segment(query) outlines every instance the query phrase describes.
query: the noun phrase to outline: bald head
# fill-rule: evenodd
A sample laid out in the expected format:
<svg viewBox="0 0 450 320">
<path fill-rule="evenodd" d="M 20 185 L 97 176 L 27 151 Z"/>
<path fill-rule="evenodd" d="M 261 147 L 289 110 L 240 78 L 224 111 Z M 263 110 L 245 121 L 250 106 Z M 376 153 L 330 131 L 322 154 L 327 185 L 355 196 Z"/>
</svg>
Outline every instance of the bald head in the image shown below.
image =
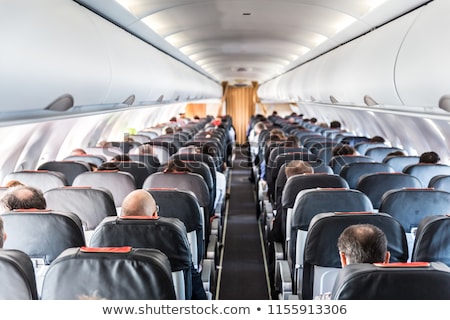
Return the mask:
<svg viewBox="0 0 450 320">
<path fill-rule="evenodd" d="M 39 189 L 30 186 L 26 186 L 22 185 L 22 186 L 13 187 L 9 189 L 3 195 L 0 202 L 1 202 L 2 210 L 5 211 L 19 209 L 46 209 L 46 201 L 42 191 Z"/>
<path fill-rule="evenodd" d="M 126 196 L 122 203 L 121 216 L 152 216 L 156 215 L 156 203 L 154 199 L 150 193 L 142 189 L 138 189 L 131 192 Z"/>
</svg>

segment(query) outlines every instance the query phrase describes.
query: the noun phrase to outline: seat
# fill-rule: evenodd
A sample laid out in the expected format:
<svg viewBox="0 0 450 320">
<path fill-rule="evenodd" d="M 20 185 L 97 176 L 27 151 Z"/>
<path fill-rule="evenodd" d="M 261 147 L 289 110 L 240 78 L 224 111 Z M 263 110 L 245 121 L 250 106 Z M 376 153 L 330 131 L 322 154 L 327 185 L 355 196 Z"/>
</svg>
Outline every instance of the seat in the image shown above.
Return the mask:
<svg viewBox="0 0 450 320">
<path fill-rule="evenodd" d="M 93 155 L 76 155 L 68 156 L 63 159 L 65 161 L 74 161 L 90 163 L 94 164 L 97 167 L 102 166 L 103 162 L 107 161 L 106 157 L 102 155 L 97 155 L 91 154 Z"/>
<path fill-rule="evenodd" d="M 340 174 L 341 169 L 347 164 L 357 162 L 376 162 L 371 158 L 366 156 L 358 155 L 341 155 L 339 156 L 334 156 L 330 159 L 329 166 L 334 170 L 332 171 L 336 174 Z"/>
<path fill-rule="evenodd" d="M 353 162 L 355 163 L 350 163 L 343 166 L 340 171 L 339 175 L 345 179 L 351 189 L 355 189 L 357 185 L 360 178 L 364 175 L 372 173 L 389 172 L 394 172 L 394 169 L 388 165 L 380 162 Z"/>
<path fill-rule="evenodd" d="M 375 147 L 370 147 L 366 150 L 364 155 L 368 156 L 375 160 L 377 162 L 382 162 L 383 160 L 389 153 L 397 151 L 402 151 L 406 153 L 403 149 L 395 147 L 382 146 L 379 146 Z"/>
<path fill-rule="evenodd" d="M 334 147 L 324 147 L 317 151 L 317 159 L 322 161 L 323 163 L 328 165 L 329 164 L 331 159 L 333 156 L 333 151 Z"/>
<path fill-rule="evenodd" d="M 118 247 L 129 246 L 135 248 L 147 248 L 158 249 L 167 256 L 169 260 L 176 293 L 179 300 L 190 300 L 192 295 L 192 275 L 191 271 L 192 259 L 190 246 L 185 225 L 177 218 L 138 216 L 140 217 L 106 217 L 94 232 L 89 243 L 90 247 Z"/>
<path fill-rule="evenodd" d="M 144 163 L 150 171 L 150 174 L 157 172 L 161 168 L 161 164 L 159 160 L 156 156 L 144 154 L 129 154 L 129 157 L 134 161 Z"/>
<path fill-rule="evenodd" d="M 123 172 L 128 172 L 133 176 L 135 183 L 135 189 L 141 189 L 145 179 L 151 174 L 155 172 L 150 168 L 143 162 L 129 161 L 115 161 L 113 162 L 106 162 L 106 166 L 110 163 L 116 165 L 119 170 Z"/>
<path fill-rule="evenodd" d="M 121 171 L 111 170 L 104 170 L 102 171 L 88 172 L 78 175 L 73 182 L 72 186 L 77 187 L 84 187 L 103 188 L 109 190 L 113 196 L 114 201 L 116 208 L 120 208 L 122 204 L 124 198 L 132 191 L 136 189 L 136 186 L 134 178 L 130 173 Z"/>
<path fill-rule="evenodd" d="M 82 162 L 63 160 L 65 161 L 49 161 L 42 164 L 36 170 L 43 170 L 61 172 L 66 179 L 67 185 L 72 185 L 74 178 L 79 174 L 86 172 L 91 171 L 90 167 L 87 162 Z"/>
<path fill-rule="evenodd" d="M 205 240 L 208 235 L 206 234 L 204 217 L 201 210 L 196 197 L 194 193 L 190 191 L 173 188 L 151 188 L 146 190 L 152 195 L 159 207 L 159 216 L 164 217 L 170 217 L 177 218 L 184 223 L 192 249 L 192 259 L 195 267 L 198 269 L 200 264 L 206 255 Z"/>
<path fill-rule="evenodd" d="M 303 253 L 305 241 L 308 231 L 309 225 L 313 217 L 318 213 L 331 212 L 370 212 L 374 210 L 368 197 L 363 193 L 357 190 L 342 188 L 317 188 L 315 189 L 306 189 L 299 192 L 296 197 L 292 212 L 292 217 L 286 223 L 286 244 L 285 244 L 287 256 L 286 260 L 280 262 L 280 274 L 285 274 L 287 267 L 292 277 L 294 285 L 292 289 L 295 295 L 301 289 L 300 283 L 295 279 L 301 279 L 300 277 L 303 271 Z"/>
<path fill-rule="evenodd" d="M 361 141 L 363 142 L 356 143 L 354 146 L 354 147 L 359 154 L 362 155 L 366 155 L 366 151 L 371 148 L 380 147 L 389 147 L 385 143 L 379 142 Z"/>
<path fill-rule="evenodd" d="M 210 228 L 209 221 L 211 217 L 213 201 L 211 202 L 209 190 L 207 185 L 202 176 L 195 173 L 168 173 L 158 172 L 149 176 L 144 183 L 143 187 L 144 189 L 155 188 L 177 188 L 181 190 L 192 191 L 195 195 L 201 208 L 203 208 L 204 220 L 206 223 L 206 228 L 208 235 L 210 232 Z"/>
<path fill-rule="evenodd" d="M 176 296 L 168 258 L 160 250 L 124 247 L 120 248 L 90 248 L 82 247 L 67 249 L 56 259 L 49 269 L 43 284 L 41 300 L 81 300 L 93 298 L 112 300 L 175 300 Z"/>
<path fill-rule="evenodd" d="M 401 223 L 406 233 L 408 242 L 409 252 L 409 258 L 411 259 L 414 241 L 414 234 L 421 220 L 428 216 L 446 214 L 450 211 L 450 192 L 432 189 L 410 188 L 412 189 L 396 189 L 388 191 L 383 195 L 379 209 L 379 211 L 387 213 L 391 215 Z"/>
<path fill-rule="evenodd" d="M 4 177 L 3 184 L 4 185 L 11 180 L 17 180 L 24 184 L 40 189 L 43 192 L 53 188 L 62 187 L 67 185 L 67 180 L 61 172 L 42 170 L 27 170 L 21 171 L 12 172 L 8 174 Z"/>
<path fill-rule="evenodd" d="M 57 257 L 62 252 L 67 248 L 85 246 L 85 240 L 81 220 L 76 214 L 68 212 L 62 212 L 46 210 L 27 209 L 29 210 L 16 210 L 2 214 L 5 226 L 5 231 L 8 237 L 4 244 L 4 249 L 12 249 L 19 250 L 27 254 L 33 262 L 34 269 L 38 294 L 41 292 L 42 282 L 44 276 L 49 266 Z"/>
<path fill-rule="evenodd" d="M 426 262 L 415 262 L 413 263 L 366 264 L 356 264 L 348 265 L 339 272 L 331 294 L 331 300 L 450 300 L 450 268 L 443 263 L 435 262 L 430 263 Z"/>
<path fill-rule="evenodd" d="M 391 166 L 397 172 L 403 172 L 403 169 L 407 166 L 413 164 L 417 164 L 419 161 L 419 156 L 388 156 L 383 159 L 383 162 Z"/>
<path fill-rule="evenodd" d="M 0 300 L 38 300 L 36 282 L 33 264 L 29 256 L 25 253 L 19 250 L 12 250 L 0 249 L 0 281 L 1 285 L 0 290 Z"/>
<path fill-rule="evenodd" d="M 111 146 L 109 147 L 90 147 L 84 148 L 85 152 L 89 154 L 96 155 L 98 155 L 106 159 L 105 161 L 111 160 L 114 156 L 118 155 L 123 154 L 122 150 L 118 147 Z"/>
<path fill-rule="evenodd" d="M 102 188 L 88 187 L 61 187 L 59 188 L 51 189 L 45 192 L 44 195 L 47 204 L 47 208 L 58 211 L 75 213 L 81 220 L 83 225 L 86 241 L 88 244 L 88 239 L 93 231 L 104 218 L 108 216 L 117 216 L 116 208 L 112 194 L 107 190 Z"/>
<path fill-rule="evenodd" d="M 380 205 L 383 194 L 389 190 L 407 188 L 420 188 L 421 184 L 419 180 L 415 177 L 410 175 L 398 172 L 380 172 L 376 173 L 372 173 L 361 176 L 355 188 L 356 189 L 361 191 L 367 195 L 371 201 L 374 209 L 378 209 Z"/>
<path fill-rule="evenodd" d="M 450 175 L 450 166 L 443 164 L 427 164 L 417 163 L 419 164 L 414 164 L 406 166 L 403 170 L 404 173 L 409 174 L 418 178 L 421 182 L 424 188 L 428 187 L 430 181 L 434 176 L 439 175 Z"/>
<path fill-rule="evenodd" d="M 167 163 L 170 157 L 170 153 L 169 152 L 168 147 L 161 143 L 155 142 L 153 140 L 148 142 L 144 143 L 145 145 L 149 145 L 151 146 L 153 151 L 153 155 L 157 158 L 160 163 L 160 165 L 163 165 Z M 139 152 L 138 147 L 137 147 L 130 149 L 129 155 L 138 154 Z"/>
<path fill-rule="evenodd" d="M 450 215 L 435 215 L 426 217 L 421 221 L 416 232 L 411 261 L 424 261 L 428 262 L 439 261 L 444 263 L 450 267 Z"/>
<path fill-rule="evenodd" d="M 287 229 L 290 224 L 297 195 L 303 190 L 319 188 L 341 188 L 348 189 L 348 184 L 343 178 L 338 175 L 332 174 L 324 174 L 317 173 L 313 174 L 307 174 L 295 175 L 289 178 L 281 190 L 279 201 L 281 205 L 277 207 L 282 209 L 280 213 L 277 210 L 277 215 L 282 214 L 282 227 L 284 234 L 283 238 L 286 241 L 288 231 Z"/>
<path fill-rule="evenodd" d="M 428 183 L 428 188 L 432 188 L 446 191 L 450 191 L 450 175 L 449 175 L 443 174 L 445 175 L 439 175 L 433 176 L 430 180 L 429 185 Z"/>
<path fill-rule="evenodd" d="M 408 249 L 405 232 L 399 222 L 389 215 L 384 213 L 360 212 L 351 212 L 347 213 L 321 213 L 316 215 L 311 221 L 305 241 L 304 256 L 304 262 L 302 282 L 302 299 L 309 300 L 317 296 L 331 291 L 337 274 L 341 267 L 340 256 L 337 247 L 337 242 L 340 235 L 346 227 L 356 224 L 371 224 L 380 228 L 386 235 L 391 262 L 406 262 L 408 257 Z"/>
<path fill-rule="evenodd" d="M 275 192 L 275 185 L 276 179 L 280 170 L 281 166 L 288 163 L 293 160 L 315 161 L 317 156 L 311 153 L 297 152 L 287 153 L 281 154 L 277 156 L 272 164 L 266 164 L 266 176 L 268 189 L 269 199 L 274 199 L 275 195 L 274 190 Z"/>
</svg>

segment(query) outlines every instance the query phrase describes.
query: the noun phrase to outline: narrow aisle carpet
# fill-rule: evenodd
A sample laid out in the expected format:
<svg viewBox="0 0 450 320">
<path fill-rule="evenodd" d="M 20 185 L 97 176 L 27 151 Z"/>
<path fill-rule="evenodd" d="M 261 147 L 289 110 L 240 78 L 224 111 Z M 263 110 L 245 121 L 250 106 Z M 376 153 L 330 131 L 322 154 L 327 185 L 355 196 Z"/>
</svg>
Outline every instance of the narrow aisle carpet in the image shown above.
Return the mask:
<svg viewBox="0 0 450 320">
<path fill-rule="evenodd" d="M 257 219 L 256 218 L 256 205 L 254 195 L 254 186 L 248 179 L 250 175 L 250 169 L 247 164 L 246 150 L 242 150 L 237 146 L 235 153 L 230 184 L 230 194 L 227 223 L 223 250 L 223 259 L 221 279 L 219 296 L 219 300 L 265 300 L 269 299 L 269 291 L 267 285 L 266 273 Z"/>
</svg>

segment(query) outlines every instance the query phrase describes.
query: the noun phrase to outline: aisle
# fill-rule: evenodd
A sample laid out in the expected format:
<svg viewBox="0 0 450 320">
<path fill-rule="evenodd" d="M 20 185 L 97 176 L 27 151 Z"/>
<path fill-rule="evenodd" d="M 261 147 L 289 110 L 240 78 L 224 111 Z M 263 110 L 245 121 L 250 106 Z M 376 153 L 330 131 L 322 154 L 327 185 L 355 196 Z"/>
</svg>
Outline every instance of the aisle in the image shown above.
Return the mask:
<svg viewBox="0 0 450 320">
<path fill-rule="evenodd" d="M 256 217 L 256 208 L 254 192 L 254 187 L 248 179 L 250 173 L 250 169 L 247 165 L 247 159 L 245 153 L 245 149 L 242 153 L 240 148 L 236 147 L 232 170 L 230 172 L 230 197 L 228 207 L 228 213 L 225 219 L 226 225 L 224 229 L 225 234 L 223 242 L 224 246 L 222 252 L 222 264 L 219 273 L 218 293 L 215 297 L 220 300 L 265 300 L 269 299 L 268 283 L 264 261 L 264 253 L 262 248 L 261 233 Z"/>
</svg>

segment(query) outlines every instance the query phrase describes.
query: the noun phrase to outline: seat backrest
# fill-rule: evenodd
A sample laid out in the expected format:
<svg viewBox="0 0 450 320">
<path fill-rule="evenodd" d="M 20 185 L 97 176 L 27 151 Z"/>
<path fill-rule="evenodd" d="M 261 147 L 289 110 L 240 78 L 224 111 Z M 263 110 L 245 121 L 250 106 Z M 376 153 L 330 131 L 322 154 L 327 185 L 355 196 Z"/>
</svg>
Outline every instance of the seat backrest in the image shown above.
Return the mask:
<svg viewBox="0 0 450 320">
<path fill-rule="evenodd" d="M 20 171 L 12 172 L 6 175 L 3 181 L 4 186 L 8 181 L 13 180 L 17 180 L 24 184 L 40 189 L 44 192 L 48 190 L 53 188 L 62 187 L 67 185 L 67 181 L 65 177 L 61 172 L 42 170 L 32 170 L 28 171 Z"/>
<path fill-rule="evenodd" d="M 366 150 L 364 155 L 371 157 L 373 159 L 378 162 L 382 162 L 383 160 L 389 153 L 398 151 L 402 151 L 406 153 L 403 149 L 395 147 L 383 146 L 379 146 L 375 147 L 370 147 Z"/>
<path fill-rule="evenodd" d="M 388 213 L 398 220 L 402 225 L 406 233 L 408 233 L 417 228 L 421 220 L 427 216 L 435 215 L 448 214 L 450 211 L 450 192 L 432 189 L 412 188 L 406 189 L 396 189 L 388 191 L 383 195 L 379 209 L 379 211 Z"/>
<path fill-rule="evenodd" d="M 31 260 L 27 254 L 19 250 L 10 250 L 0 249 L 0 300 L 37 300 L 38 298 L 35 275 L 33 265 Z"/>
<path fill-rule="evenodd" d="M 450 300 L 450 268 L 444 264 L 439 262 L 425 263 L 415 263 L 369 264 L 352 264 L 347 266 L 340 271 L 335 282 L 331 296 L 332 300 L 440 300 Z"/>
<path fill-rule="evenodd" d="M 144 189 L 153 188 L 177 188 L 183 190 L 192 191 L 196 196 L 199 202 L 199 205 L 204 208 L 208 214 L 208 221 L 210 212 L 207 210 L 210 210 L 212 206 L 208 187 L 202 176 L 198 174 L 194 173 L 168 173 L 158 172 L 149 176 L 144 183 L 143 187 Z"/>
<path fill-rule="evenodd" d="M 36 170 L 43 170 L 61 172 L 66 179 L 67 185 L 71 185 L 75 177 L 79 174 L 86 172 L 91 171 L 90 167 L 87 162 L 82 162 L 63 160 L 65 161 L 49 161 L 42 164 Z"/>
<path fill-rule="evenodd" d="M 396 189 L 409 188 L 420 188 L 421 184 L 419 180 L 415 177 L 410 175 L 398 172 L 380 172 L 376 173 L 372 173 L 361 176 L 356 187 L 356 189 L 361 191 L 367 195 L 371 201 L 374 209 L 378 209 L 381 203 L 381 199 L 384 193 L 390 190 Z"/>
<path fill-rule="evenodd" d="M 91 163 L 98 167 L 102 165 L 107 160 L 105 156 L 98 154 L 100 155 L 76 155 L 68 156 L 63 159 L 65 161 L 80 161 L 88 163 Z"/>
<path fill-rule="evenodd" d="M 341 155 L 339 156 L 333 156 L 330 160 L 329 165 L 333 170 L 334 173 L 339 174 L 342 168 L 343 167 L 347 164 L 357 162 L 375 162 L 373 159 L 367 156 L 357 155 Z"/>
<path fill-rule="evenodd" d="M 84 230 L 94 230 L 97 225 L 107 216 L 117 216 L 116 208 L 112 194 L 107 190 L 102 188 L 88 187 L 61 187 L 59 188 L 51 189 L 45 192 L 44 196 L 46 200 L 47 207 L 58 211 L 75 213 L 82 221 Z"/>
<path fill-rule="evenodd" d="M 307 300 L 324 293 L 331 292 L 337 272 L 341 267 L 340 256 L 337 247 L 337 242 L 340 235 L 345 228 L 351 225 L 358 224 L 371 224 L 380 228 L 385 234 L 388 241 L 388 250 L 391 254 L 390 262 L 406 262 L 408 257 L 408 248 L 405 233 L 399 222 L 386 213 L 359 212 L 349 212 L 347 213 L 321 213 L 316 215 L 311 221 L 307 236 L 305 241 L 304 252 L 303 277 L 302 286 L 302 298 Z"/>
<path fill-rule="evenodd" d="M 363 193 L 357 190 L 342 188 L 317 188 L 315 189 L 306 189 L 299 192 L 296 197 L 292 211 L 292 217 L 287 219 L 286 226 L 286 244 L 288 261 L 292 264 L 303 265 L 303 250 L 306 237 L 310 223 L 314 216 L 319 213 L 330 212 L 369 212 L 374 210 L 368 197 Z"/>
<path fill-rule="evenodd" d="M 68 212 L 62 212 L 47 210 L 42 210 L 30 209 L 28 210 L 16 210 L 2 214 L 5 225 L 5 231 L 8 237 L 4 244 L 4 249 L 15 249 L 23 251 L 31 258 L 41 260 L 37 263 L 49 264 L 63 251 L 67 248 L 86 245 L 81 220 L 76 214 Z"/>
<path fill-rule="evenodd" d="M 214 184 L 216 183 L 216 172 L 218 169 L 214 160 L 213 157 L 207 154 L 201 153 L 178 153 L 172 156 L 171 155 L 171 159 L 177 160 L 188 161 L 200 161 L 206 163 L 209 168 Z"/>
<path fill-rule="evenodd" d="M 388 191 L 383 195 L 379 209 L 379 211 L 388 213 L 398 220 L 402 224 L 407 236 L 409 251 L 409 256 L 411 259 L 413 247 L 415 231 L 422 219 L 428 216 L 446 214 L 450 211 L 450 192 L 433 189 L 428 189 L 413 188 L 409 189 L 396 189 Z"/>
<path fill-rule="evenodd" d="M 434 176 L 439 175 L 450 175 L 450 166 L 443 164 L 424 164 L 420 163 L 418 164 L 414 164 L 406 166 L 403 170 L 403 172 L 409 174 L 418 178 L 421 182 L 424 188 L 428 187 L 430 181 Z"/>
<path fill-rule="evenodd" d="M 205 244 L 205 240 L 208 235 L 206 232 L 204 217 L 201 210 L 197 199 L 194 193 L 190 191 L 173 188 L 151 188 L 146 190 L 152 195 L 159 207 L 159 216 L 164 217 L 170 217 L 177 218 L 184 223 L 191 244 L 196 243 L 198 247 L 194 250 L 191 249 L 194 266 L 198 267 L 198 264 L 202 261 L 206 254 Z"/>
<path fill-rule="evenodd" d="M 413 164 L 417 164 L 419 161 L 419 156 L 388 156 L 383 159 L 383 162 L 391 166 L 397 172 L 403 172 L 403 169 L 407 166 Z"/>
<path fill-rule="evenodd" d="M 153 173 L 153 171 L 149 168 L 148 168 L 146 164 L 142 162 L 130 161 L 116 161 L 114 162 L 107 162 L 106 164 L 110 163 L 116 165 L 119 169 L 120 171 L 129 173 L 133 176 L 135 183 L 135 188 L 140 189 L 141 189 L 143 184 L 145 180 L 149 175 Z"/>
<path fill-rule="evenodd" d="M 189 243 L 185 226 L 180 220 L 176 218 L 160 217 L 156 218 L 152 217 L 140 217 L 108 217 L 103 220 L 101 224 L 97 227 L 92 236 L 90 242 L 90 247 L 115 247 L 130 246 L 136 248 L 147 248 L 158 249 L 167 256 L 170 262 L 172 272 L 181 274 L 184 281 L 178 288 L 178 283 L 175 283 L 175 287 L 181 290 L 176 290 L 178 299 L 191 299 L 192 291 L 192 280 L 191 267 L 192 263 L 191 250 Z"/>
<path fill-rule="evenodd" d="M 159 160 L 156 156 L 144 154 L 129 154 L 129 157 L 134 161 L 144 163 L 150 171 L 150 174 L 157 172 L 160 168 L 161 164 Z"/>
<path fill-rule="evenodd" d="M 411 261 L 425 261 L 429 262 L 438 261 L 445 263 L 448 266 L 450 266 L 450 215 L 435 215 L 426 217 L 421 221 L 416 232 L 414 246 Z"/>
<path fill-rule="evenodd" d="M 364 142 L 360 142 L 355 144 L 354 147 L 359 154 L 361 155 L 365 155 L 367 150 L 371 148 L 378 147 L 386 147 L 388 146 L 384 143 L 380 142 L 372 142 L 366 141 Z"/>
<path fill-rule="evenodd" d="M 321 160 L 323 163 L 328 165 L 329 164 L 331 159 L 333 156 L 333 151 L 334 147 L 323 147 L 317 151 L 317 159 Z"/>
<path fill-rule="evenodd" d="M 7 212 L 2 215 L 5 226 L 5 232 L 8 237 L 4 244 L 4 249 L 14 249 L 22 251 L 30 257 L 33 262 L 38 295 L 40 294 L 42 286 L 42 282 L 49 265 L 67 248 L 85 246 L 85 239 L 80 218 L 75 213 L 44 210 L 28 209 L 30 210 L 15 210 L 11 212 Z"/>
<path fill-rule="evenodd" d="M 88 172 L 80 174 L 76 177 L 72 185 L 75 187 L 84 187 L 103 188 L 109 190 L 113 196 L 114 202 L 117 207 L 121 207 L 124 198 L 132 191 L 136 189 L 135 181 L 133 176 L 129 172 L 118 171 L 110 170 L 112 171 L 105 170 L 103 171 Z"/>
<path fill-rule="evenodd" d="M 267 162 L 266 162 L 268 166 L 273 166 L 273 164 L 277 156 L 284 153 L 297 152 L 302 152 L 307 153 L 308 151 L 306 148 L 302 147 L 287 147 L 283 145 L 277 145 L 272 149 L 271 149 L 269 153 Z"/>
<path fill-rule="evenodd" d="M 450 175 L 445 174 L 443 175 L 437 175 L 432 177 L 427 187 L 432 188 L 446 191 L 450 191 Z"/>
<path fill-rule="evenodd" d="M 56 259 L 47 272 L 43 285 L 41 300 L 73 300 L 96 299 L 119 300 L 175 300 L 176 296 L 168 258 L 161 251 L 154 249 L 136 249 L 127 247 L 119 248 L 71 248 L 66 250 Z"/>
<path fill-rule="evenodd" d="M 380 162 L 353 162 L 355 163 L 350 163 L 343 166 L 339 174 L 342 177 L 346 180 L 350 188 L 355 189 L 362 175 L 373 173 L 386 172 L 394 172 L 394 169 L 388 165 Z"/>
<path fill-rule="evenodd" d="M 105 158 L 106 159 L 105 161 L 112 159 L 115 155 L 118 155 L 123 154 L 122 150 L 118 147 L 111 146 L 109 147 L 91 147 L 83 148 L 88 154 L 99 155 Z"/>
</svg>

